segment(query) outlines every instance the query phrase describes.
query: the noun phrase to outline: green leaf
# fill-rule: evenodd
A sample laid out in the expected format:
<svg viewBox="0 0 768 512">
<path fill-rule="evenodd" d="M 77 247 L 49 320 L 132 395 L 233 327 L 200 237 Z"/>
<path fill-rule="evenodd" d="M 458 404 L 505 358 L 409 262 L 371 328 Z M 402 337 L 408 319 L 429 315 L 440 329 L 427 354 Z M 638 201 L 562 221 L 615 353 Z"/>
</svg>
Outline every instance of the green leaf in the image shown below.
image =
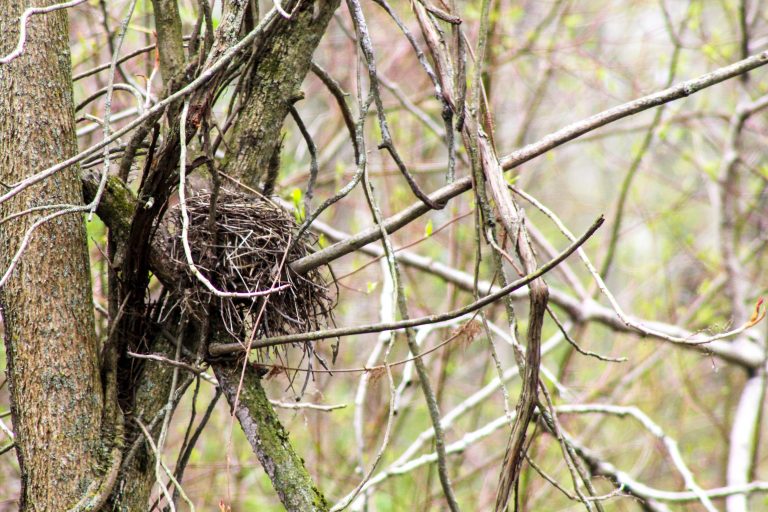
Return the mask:
<svg viewBox="0 0 768 512">
<path fill-rule="evenodd" d="M 301 189 L 297 188 L 294 188 L 291 192 L 291 198 L 294 205 L 294 206 L 298 207 L 300 205 L 302 197 L 302 193 Z"/>
<path fill-rule="evenodd" d="M 432 219 L 429 219 L 425 227 L 425 235 L 426 237 L 430 237 L 432 235 L 433 231 L 433 223 Z"/>
</svg>

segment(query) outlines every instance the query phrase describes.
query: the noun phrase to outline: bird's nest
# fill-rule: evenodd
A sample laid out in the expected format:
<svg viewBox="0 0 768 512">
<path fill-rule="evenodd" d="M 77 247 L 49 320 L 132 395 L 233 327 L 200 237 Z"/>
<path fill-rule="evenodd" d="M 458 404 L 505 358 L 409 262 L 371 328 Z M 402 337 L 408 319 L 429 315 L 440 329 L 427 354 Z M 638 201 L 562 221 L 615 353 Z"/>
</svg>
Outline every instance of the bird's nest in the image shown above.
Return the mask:
<svg viewBox="0 0 768 512">
<path fill-rule="evenodd" d="M 182 271 L 183 278 L 178 285 L 195 307 L 191 308 L 198 317 L 209 314 L 219 316 L 214 319 L 232 338 L 246 344 L 251 340 L 318 330 L 332 323 L 332 310 L 335 305 L 335 295 L 329 288 L 329 280 L 319 268 L 302 275 L 291 270 L 289 263 L 309 254 L 316 242 L 314 235 L 305 235 L 296 243 L 297 224 L 293 216 L 266 198 L 251 196 L 221 189 L 214 210 L 211 209 L 211 193 L 198 193 L 186 199 L 186 207 L 189 219 L 188 238 L 193 262 L 198 269 L 220 292 L 248 293 L 282 287 L 269 295 L 249 298 L 216 296 L 191 270 L 183 247 L 181 209 L 178 205 L 169 211 L 168 242 L 171 256 Z M 313 358 L 323 362 L 309 342 L 301 345 L 310 370 Z M 275 356 L 281 365 L 285 351 L 275 349 L 268 353 L 258 353 L 259 362 Z M 216 219 L 211 222 L 212 210 Z"/>
</svg>

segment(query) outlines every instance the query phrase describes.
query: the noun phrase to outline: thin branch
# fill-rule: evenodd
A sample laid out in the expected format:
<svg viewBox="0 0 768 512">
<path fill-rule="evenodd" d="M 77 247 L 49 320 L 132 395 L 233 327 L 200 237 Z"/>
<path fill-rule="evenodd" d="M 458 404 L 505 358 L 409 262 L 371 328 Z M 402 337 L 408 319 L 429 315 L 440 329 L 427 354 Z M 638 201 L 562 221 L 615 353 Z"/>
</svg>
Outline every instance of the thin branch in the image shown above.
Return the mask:
<svg viewBox="0 0 768 512">
<path fill-rule="evenodd" d="M 601 292 L 606 296 L 617 316 L 629 327 L 643 334 L 652 336 L 673 343 L 683 345 L 701 345 L 736 336 L 742 333 L 762 320 L 766 313 L 766 309 L 761 310 L 762 300 L 758 301 L 753 317 L 737 328 L 714 335 L 708 336 L 700 334 L 694 334 L 688 337 L 670 335 L 638 322 L 627 315 L 623 310 L 615 297 L 610 291 L 604 281 L 587 256 L 583 249 L 579 248 L 576 252 L 595 281 Z M 573 235 L 556 215 L 533 197 L 514 186 L 510 186 L 511 190 L 527 200 L 548 217 L 556 225 L 563 235 L 571 241 L 575 240 Z"/>
<path fill-rule="evenodd" d="M 156 445 L 148 428 L 143 424 L 139 418 L 134 418 L 140 428 L 146 440 L 155 456 L 158 466 L 164 471 L 189 507 L 192 512 L 196 511 L 194 505 L 188 497 L 181 486 L 167 466 L 162 461 L 161 453 Z M 162 481 L 162 475 L 156 472 L 157 478 L 157 482 L 160 487 L 163 494 L 165 496 L 168 508 L 172 511 L 176 510 L 172 497 L 168 488 Z"/>
<path fill-rule="evenodd" d="M 448 320 L 479 310 L 547 273 L 558 265 L 590 238 L 602 224 L 604 220 L 601 216 L 583 235 L 563 251 L 554 259 L 541 266 L 538 270 L 522 278 L 510 283 L 496 292 L 489 294 L 479 300 L 459 309 L 450 312 L 395 322 L 326 330 L 314 332 L 268 338 L 254 342 L 252 348 L 263 348 L 291 343 L 368 333 L 379 332 L 386 330 L 398 330 Z M 216 343 L 211 345 L 209 350 L 211 355 L 218 356 L 235 353 L 243 351 L 243 347 L 240 343 L 222 344 Z"/>
<path fill-rule="evenodd" d="M 194 374 L 198 375 L 205 371 L 205 368 L 198 367 L 178 360 L 173 360 L 158 354 L 143 354 L 127 351 L 126 355 L 133 358 L 149 360 L 160 362 L 167 365 L 180 368 L 188 371 Z"/>
<path fill-rule="evenodd" d="M 111 131 L 110 123 L 111 117 L 111 109 L 113 90 L 115 87 L 114 81 L 119 53 L 127 31 L 128 25 L 132 17 L 137 1 L 138 0 L 132 0 L 130 4 L 126 15 L 121 24 L 117 40 L 117 46 L 114 50 L 110 69 L 108 85 L 106 89 L 106 95 L 104 111 L 103 132 L 104 139 L 108 139 Z M 94 198 L 89 210 L 88 221 L 92 220 L 93 215 L 100 201 L 106 186 L 110 164 L 110 156 L 109 145 L 103 147 L 103 167 L 101 179 Z M 139 104 L 138 110 L 141 113 L 142 108 L 141 103 L 142 99 L 140 94 L 137 96 Z"/>
<path fill-rule="evenodd" d="M 502 158 L 500 163 L 504 170 L 510 170 L 582 135 L 621 119 L 675 100 L 683 98 L 724 81 L 768 64 L 768 50 L 694 79 L 683 82 L 662 91 L 628 102 L 567 126 Z M 297 272 L 302 273 L 326 264 L 379 239 L 381 235 L 377 227 L 371 227 L 351 237 L 291 263 L 291 267 Z M 402 210 L 397 214 L 384 220 L 381 226 L 390 234 L 407 225 L 432 209 L 422 202 L 418 202 Z M 441 204 L 473 188 L 471 177 L 464 177 L 433 192 L 429 197 L 433 202 Z"/>
<path fill-rule="evenodd" d="M 69 2 L 56 4 L 46 7 L 35 7 L 26 9 L 22 14 L 19 20 L 19 35 L 16 47 L 13 51 L 0 59 L 0 64 L 6 64 L 20 56 L 23 52 L 26 44 L 27 34 L 27 23 L 30 17 L 34 15 L 43 14 L 73 7 L 85 2 L 85 0 L 73 0 Z"/>
<path fill-rule="evenodd" d="M 306 409 L 327 412 L 346 408 L 348 404 L 335 404 L 331 405 L 319 404 L 304 402 L 288 403 L 275 400 L 270 400 L 270 403 L 274 406 L 278 408 L 293 410 L 297 410 Z"/>
</svg>

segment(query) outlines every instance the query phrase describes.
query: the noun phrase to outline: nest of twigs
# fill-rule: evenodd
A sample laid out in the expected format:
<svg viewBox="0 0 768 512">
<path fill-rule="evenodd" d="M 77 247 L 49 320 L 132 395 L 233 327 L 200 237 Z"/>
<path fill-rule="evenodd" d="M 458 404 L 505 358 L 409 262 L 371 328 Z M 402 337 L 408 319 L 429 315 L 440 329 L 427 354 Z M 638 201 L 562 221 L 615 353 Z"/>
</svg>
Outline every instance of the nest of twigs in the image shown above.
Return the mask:
<svg viewBox="0 0 768 512">
<path fill-rule="evenodd" d="M 294 244 L 298 226 L 293 216 L 266 198 L 246 195 L 221 188 L 213 211 L 211 207 L 211 193 L 197 193 L 186 199 L 186 208 L 189 219 L 188 238 L 194 263 L 200 271 L 220 292 L 250 293 L 288 285 L 284 289 L 259 297 L 220 297 L 211 292 L 190 270 L 182 243 L 182 218 L 180 205 L 175 206 L 169 213 L 168 245 L 171 256 L 182 271 L 183 277 L 179 285 L 185 293 L 187 305 L 191 300 L 195 316 L 213 315 L 231 337 L 245 344 L 252 340 L 318 330 L 332 323 L 332 311 L 335 301 L 323 271 L 316 269 L 302 275 L 291 270 L 289 263 L 310 253 L 317 239 L 308 233 Z M 273 349 L 269 352 L 258 352 L 259 361 L 272 360 L 274 355 L 284 365 L 285 350 Z M 313 358 L 323 362 L 310 343 L 302 343 L 302 349 L 311 370 Z M 215 220 L 211 222 L 212 212 Z"/>
</svg>

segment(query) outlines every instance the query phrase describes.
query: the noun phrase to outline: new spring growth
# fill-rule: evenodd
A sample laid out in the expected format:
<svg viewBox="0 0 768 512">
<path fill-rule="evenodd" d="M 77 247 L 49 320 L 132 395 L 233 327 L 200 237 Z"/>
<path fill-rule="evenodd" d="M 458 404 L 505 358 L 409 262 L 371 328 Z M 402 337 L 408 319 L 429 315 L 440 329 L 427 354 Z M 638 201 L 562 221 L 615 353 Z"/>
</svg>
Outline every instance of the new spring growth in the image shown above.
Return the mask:
<svg viewBox="0 0 768 512">
<path fill-rule="evenodd" d="M 766 308 L 762 307 L 764 302 L 764 297 L 761 296 L 758 300 L 755 306 L 755 309 L 752 316 L 745 327 L 751 327 L 755 325 L 761 321 L 766 315 Z"/>
</svg>

